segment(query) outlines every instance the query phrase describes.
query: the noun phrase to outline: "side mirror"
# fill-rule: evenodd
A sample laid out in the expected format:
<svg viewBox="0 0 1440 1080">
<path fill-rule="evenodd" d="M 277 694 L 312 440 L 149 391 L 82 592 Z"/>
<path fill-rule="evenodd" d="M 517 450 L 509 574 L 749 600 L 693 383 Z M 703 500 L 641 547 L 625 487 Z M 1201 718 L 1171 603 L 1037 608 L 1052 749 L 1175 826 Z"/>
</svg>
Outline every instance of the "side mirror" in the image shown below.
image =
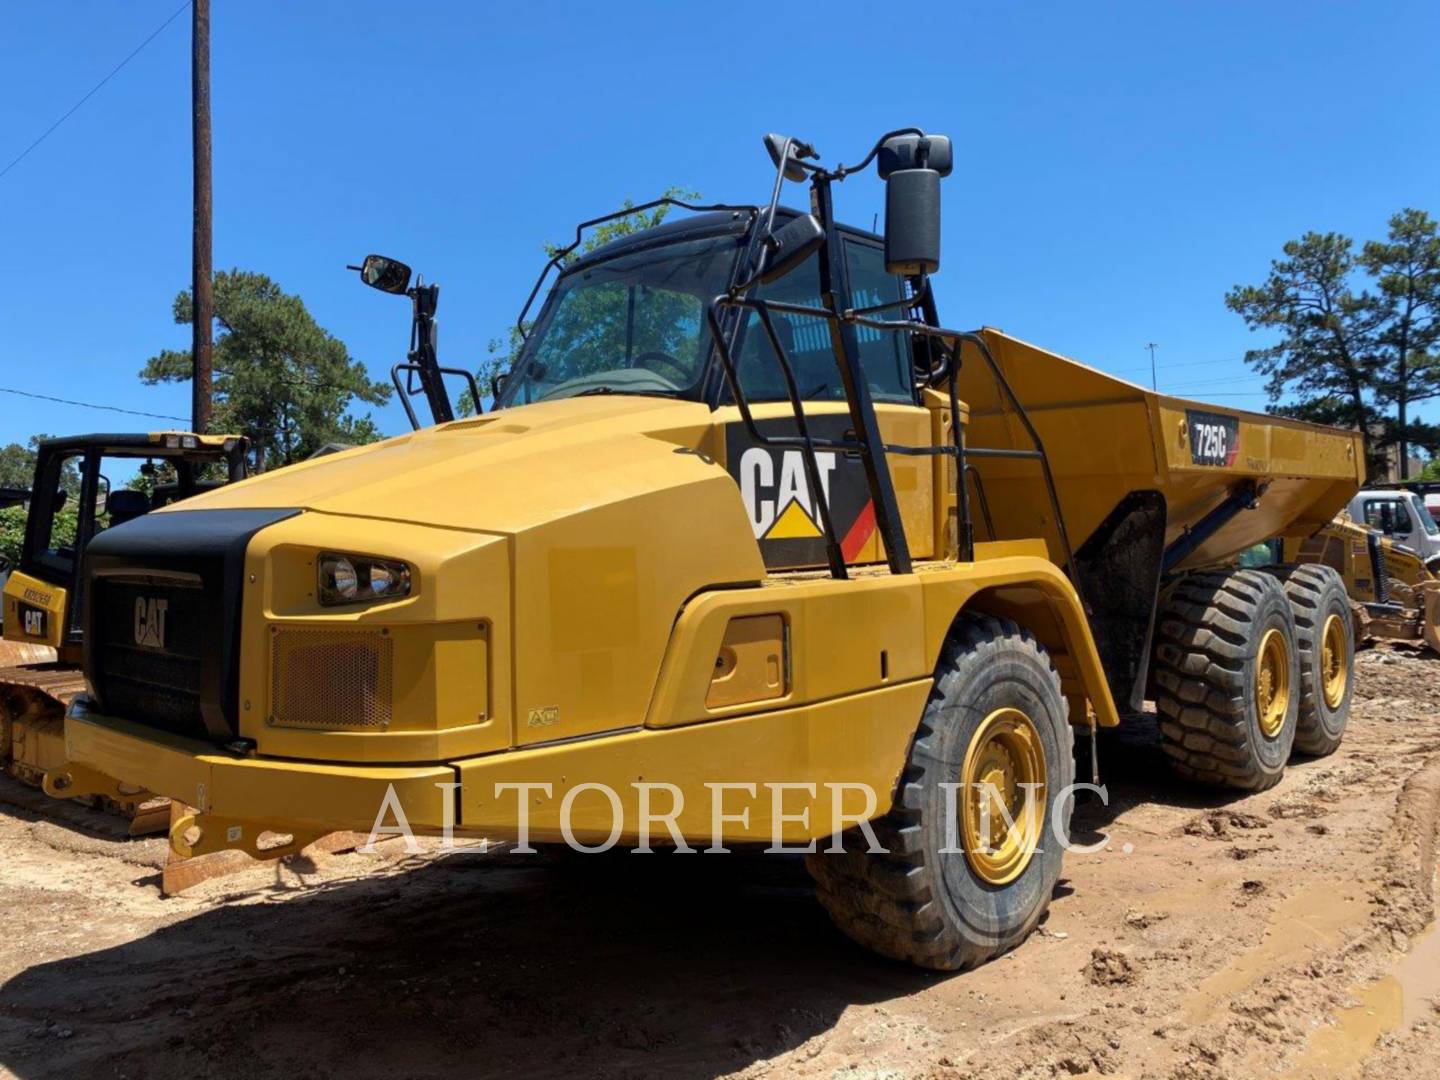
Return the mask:
<svg viewBox="0 0 1440 1080">
<path fill-rule="evenodd" d="M 760 283 L 767 284 L 787 275 L 799 266 L 823 244 L 825 238 L 823 229 L 814 215 L 806 214 L 793 218 L 769 237 L 770 253 L 764 272 L 759 278 Z"/>
<path fill-rule="evenodd" d="M 885 260 L 887 273 L 910 276 L 935 273 L 940 267 L 940 180 L 952 169 L 952 152 L 949 137 L 905 135 L 886 140 L 877 156 L 877 169 L 886 186 Z"/>
<path fill-rule="evenodd" d="M 806 177 L 806 170 L 798 163 L 801 156 L 813 156 L 813 151 L 805 144 L 792 140 L 789 153 L 786 157 L 784 175 L 786 179 L 795 182 L 803 182 Z M 764 136 L 765 147 L 774 165 L 779 168 L 788 137 L 780 134 L 770 133 Z"/>
<path fill-rule="evenodd" d="M 369 286 L 388 293 L 402 295 L 408 290 L 411 273 L 411 267 L 395 259 L 373 254 L 366 256 L 358 270 L 362 281 Z"/>
</svg>

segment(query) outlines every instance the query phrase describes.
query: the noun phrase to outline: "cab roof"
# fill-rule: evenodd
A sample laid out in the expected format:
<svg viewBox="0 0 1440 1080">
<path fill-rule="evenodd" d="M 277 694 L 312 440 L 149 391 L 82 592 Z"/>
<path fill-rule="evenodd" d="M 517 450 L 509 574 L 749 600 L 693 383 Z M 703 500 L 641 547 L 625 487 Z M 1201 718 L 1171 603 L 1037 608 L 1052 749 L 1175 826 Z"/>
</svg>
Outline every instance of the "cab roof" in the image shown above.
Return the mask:
<svg viewBox="0 0 1440 1080">
<path fill-rule="evenodd" d="M 145 453 L 163 454 L 169 451 L 195 451 L 220 453 L 232 450 L 246 437 L 238 434 L 213 434 L 197 435 L 191 432 L 171 430 L 145 433 L 92 433 L 57 437 L 40 440 L 38 446 L 41 450 L 80 451 L 98 448 L 110 453 L 132 452 L 138 456 Z"/>
</svg>

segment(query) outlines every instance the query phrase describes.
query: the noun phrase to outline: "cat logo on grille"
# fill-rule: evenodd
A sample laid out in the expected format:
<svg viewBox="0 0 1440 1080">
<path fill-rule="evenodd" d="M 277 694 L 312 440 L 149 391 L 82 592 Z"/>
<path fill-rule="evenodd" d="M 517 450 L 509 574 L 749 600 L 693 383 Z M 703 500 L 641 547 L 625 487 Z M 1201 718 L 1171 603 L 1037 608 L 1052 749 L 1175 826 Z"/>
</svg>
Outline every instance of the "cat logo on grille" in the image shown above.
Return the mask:
<svg viewBox="0 0 1440 1080">
<path fill-rule="evenodd" d="M 135 603 L 134 628 L 134 640 L 137 645 L 161 649 L 165 648 L 165 628 L 168 600 L 160 598 L 137 597 Z"/>
</svg>

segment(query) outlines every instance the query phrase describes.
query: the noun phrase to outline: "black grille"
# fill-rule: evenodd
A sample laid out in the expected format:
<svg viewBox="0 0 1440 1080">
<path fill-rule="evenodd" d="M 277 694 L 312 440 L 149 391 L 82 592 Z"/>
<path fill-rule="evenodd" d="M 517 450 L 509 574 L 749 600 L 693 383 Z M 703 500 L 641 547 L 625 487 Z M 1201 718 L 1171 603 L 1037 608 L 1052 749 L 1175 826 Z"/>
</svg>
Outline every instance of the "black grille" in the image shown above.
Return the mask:
<svg viewBox="0 0 1440 1080">
<path fill-rule="evenodd" d="M 86 606 L 85 672 L 101 710 L 144 725 L 224 744 L 238 734 L 239 643 L 246 547 L 257 531 L 300 512 L 292 509 L 166 510 L 102 531 L 85 549 Z M 154 624 L 161 601 L 165 607 L 163 640 Z"/>
<path fill-rule="evenodd" d="M 206 730 L 201 710 L 202 674 L 206 627 L 204 590 L 200 581 L 183 582 L 102 578 L 95 598 L 98 659 L 104 675 L 105 706 L 110 713 L 179 734 L 204 738 Z"/>
</svg>

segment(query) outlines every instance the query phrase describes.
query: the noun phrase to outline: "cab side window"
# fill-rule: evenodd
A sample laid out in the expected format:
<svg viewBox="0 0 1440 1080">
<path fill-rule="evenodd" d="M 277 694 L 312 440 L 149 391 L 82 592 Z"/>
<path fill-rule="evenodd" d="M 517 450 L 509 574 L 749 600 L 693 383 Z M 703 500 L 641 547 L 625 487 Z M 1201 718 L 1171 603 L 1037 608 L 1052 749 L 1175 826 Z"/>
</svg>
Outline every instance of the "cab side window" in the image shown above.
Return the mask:
<svg viewBox="0 0 1440 1080">
<path fill-rule="evenodd" d="M 913 403 L 909 335 L 860 326 L 856 328 L 861 361 L 875 401 Z M 846 251 L 853 303 L 856 309 L 894 303 L 903 298 L 903 285 L 899 278 L 885 272 L 883 251 L 879 248 L 847 240 Z M 899 320 L 906 316 L 904 309 L 896 308 L 875 315 L 880 320 Z"/>
<path fill-rule="evenodd" d="M 770 312 L 775 332 L 790 362 L 802 400 L 844 400 L 843 386 L 831 346 L 829 323 L 823 318 Z M 915 403 L 911 384 L 908 336 L 858 326 L 859 359 L 875 402 Z M 753 401 L 785 400 L 787 396 L 784 377 L 758 314 L 750 311 L 746 318 L 736 369 L 746 396 Z M 846 239 L 845 246 L 854 305 L 859 308 L 897 301 L 903 296 L 901 279 L 886 273 L 881 249 Z M 759 298 L 821 309 L 818 256 L 813 256 L 788 275 L 757 290 Z M 899 309 L 876 316 L 893 319 L 904 317 Z"/>
<path fill-rule="evenodd" d="M 1379 529 L 1387 535 L 1399 537 L 1407 537 L 1412 533 L 1411 524 L 1405 506 L 1397 499 L 1371 499 L 1365 501 L 1363 511 L 1366 524 Z"/>
<path fill-rule="evenodd" d="M 27 526 L 35 534 L 26 541 L 31 557 L 40 565 L 67 575 L 74 566 L 78 525 L 80 518 L 80 470 L 83 463 L 83 454 L 75 453 L 51 460 L 38 481 L 37 489 L 30 505 Z"/>
</svg>

